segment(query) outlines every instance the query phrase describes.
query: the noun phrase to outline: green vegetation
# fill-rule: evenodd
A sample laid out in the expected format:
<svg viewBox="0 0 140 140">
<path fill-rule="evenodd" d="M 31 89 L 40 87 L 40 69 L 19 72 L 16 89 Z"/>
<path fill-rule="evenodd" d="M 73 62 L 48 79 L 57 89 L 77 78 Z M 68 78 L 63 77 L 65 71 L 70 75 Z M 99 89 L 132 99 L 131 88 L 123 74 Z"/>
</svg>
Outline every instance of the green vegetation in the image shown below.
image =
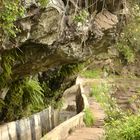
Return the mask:
<svg viewBox="0 0 140 140">
<path fill-rule="evenodd" d="M 106 136 L 105 134 L 106 140 L 139 140 L 140 136 L 140 118 L 139 114 L 135 115 L 133 115 L 130 113 L 126 112 L 122 112 L 122 111 L 118 106 L 116 103 L 116 100 L 112 97 L 111 92 L 111 87 L 110 87 L 106 84 L 103 84 L 99 85 L 93 86 L 92 92 L 91 92 L 90 96 L 94 96 L 99 103 L 101 103 L 102 107 L 103 107 L 105 112 L 107 116 L 105 120 L 105 124 Z"/>
<path fill-rule="evenodd" d="M 25 58 L 20 59 L 20 55 L 12 49 L 12 51 L 2 52 L 0 57 L 2 72 L 0 76 L 0 90 L 6 87 L 10 88 L 8 92 L 5 99 L 0 99 L 0 110 L 2 113 L 2 118 L 7 121 L 18 119 L 22 117 L 41 110 L 49 105 L 53 106 L 55 108 L 59 108 L 63 106 L 62 94 L 65 89 L 70 86 L 70 84 L 64 86 L 65 80 L 72 75 L 76 75 L 81 68 L 80 64 L 70 64 L 62 66 L 46 78 L 48 79 L 41 82 L 36 78 L 31 78 L 31 76 L 27 77 L 19 77 L 13 76 L 13 67 L 20 61 Z M 19 0 L 1 0 L 0 7 L 0 45 L 2 46 L 4 42 L 11 38 L 16 37 L 17 33 L 21 31 L 16 27 L 16 21 L 21 18 L 25 16 L 26 10 L 24 4 Z M 140 49 L 140 38 L 139 40 L 140 34 L 140 10 L 138 5 L 135 5 L 132 9 L 132 19 L 135 19 L 134 22 L 130 22 L 124 29 L 120 36 L 119 41 L 116 46 L 120 53 L 127 62 L 128 63 L 135 62 L 135 52 L 138 52 Z M 108 122 L 108 127 L 112 127 L 114 122 L 117 126 L 117 122 L 122 120 L 119 119 L 124 119 L 124 115 L 118 107 L 115 100 L 110 93 L 110 87 L 105 84 L 101 84 L 103 85 L 93 86 L 93 90 L 90 96 L 95 96 L 97 100 L 101 103 L 108 117 L 107 116 L 106 122 Z M 88 11 L 85 9 L 81 9 L 76 12 L 74 18 L 73 18 L 75 22 L 79 22 L 84 24 L 89 17 L 90 17 Z M 101 72 L 100 70 L 88 70 L 81 73 L 81 75 L 90 78 L 100 78 Z M 86 125 L 91 126 L 94 122 L 94 118 L 91 113 L 89 109 L 86 109 L 84 119 Z M 44 7 L 48 4 L 48 0 L 39 0 L 40 6 Z M 125 123 L 127 124 L 133 120 L 128 118 Z M 121 128 L 117 128 L 121 131 L 125 131 Z M 139 121 L 135 117 L 134 120 Z M 109 138 L 110 133 L 108 133 Z"/>
<path fill-rule="evenodd" d="M 17 27 L 14 24 L 14 23 L 18 18 L 23 16 L 24 14 L 24 10 L 25 10 L 23 6 L 22 5 L 20 0 L 10 0 L 12 1 L 6 0 L 2 0 L 4 1 L 1 1 L 0 17 L 0 22 L 1 20 L 0 26 L 1 32 L 4 38 L 3 39 L 8 36 L 10 35 L 11 37 L 11 35 L 15 37 L 16 36 L 16 32 L 18 31 Z"/>
<path fill-rule="evenodd" d="M 82 23 L 84 23 L 89 15 L 89 14 L 86 10 L 82 10 L 78 12 L 74 17 L 74 21 Z"/>
<path fill-rule="evenodd" d="M 118 49 L 120 53 L 124 58 L 127 62 L 127 63 L 131 63 L 135 61 L 135 53 L 137 53 L 140 49 L 140 42 L 139 38 L 140 34 L 140 9 L 138 5 L 139 4 L 130 3 L 133 5 L 131 9 L 131 19 L 129 19 L 129 21 L 126 21 L 128 20 L 127 18 L 125 22 L 130 22 L 126 24 L 121 34 L 120 35 L 119 41 L 117 42 L 116 46 Z"/>
<path fill-rule="evenodd" d="M 24 63 L 23 60 L 24 57 L 22 53 L 22 55 L 18 52 L 14 50 L 10 51 L 4 52 L 1 58 L 1 62 L 3 70 L 2 74 L 0 76 L 0 80 L 2 84 L 0 86 L 1 89 L 8 87 L 10 89 L 9 90 L 4 100 L 2 98 L 0 101 L 0 109 L 2 113 L 3 111 L 1 119 L 4 119 L 4 121 L 10 121 L 21 118 L 21 117 L 30 115 L 33 113 L 41 111 L 42 109 L 47 107 L 50 105 L 55 108 L 61 108 L 63 105 L 62 94 L 66 88 L 67 88 L 72 84 L 68 82 L 68 85 L 67 83 L 63 84 L 64 80 L 72 75 L 74 75 L 81 69 L 81 65 L 77 64 L 74 64 L 64 65 L 58 69 L 57 69 L 48 76 L 47 81 L 43 80 L 42 82 L 38 80 L 37 76 L 36 74 L 36 78 L 32 78 L 35 76 L 24 77 L 20 78 L 21 77 L 12 76 L 14 75 L 12 69 L 17 61 L 22 61 L 20 62 Z"/>
<path fill-rule="evenodd" d="M 99 69 L 95 70 L 86 70 L 81 72 L 80 75 L 85 77 L 88 78 L 100 78 L 101 74 L 101 70 L 97 70 Z"/>
<path fill-rule="evenodd" d="M 43 8 L 44 7 L 47 6 L 47 5 L 49 1 L 50 0 L 39 0 L 39 2 Z"/>
<path fill-rule="evenodd" d="M 95 124 L 95 119 L 90 109 L 88 108 L 87 107 L 84 111 L 85 115 L 84 113 L 84 119 L 83 119 L 87 127 L 89 127 L 93 126 L 94 122 Z"/>
<path fill-rule="evenodd" d="M 24 82 L 24 88 L 23 86 L 24 96 L 25 96 L 24 100 L 27 104 L 27 102 L 32 104 L 34 107 L 35 108 L 41 108 L 44 104 L 43 100 L 44 96 L 43 92 L 44 92 L 41 86 L 40 85 L 40 84 L 36 79 L 26 78 Z M 27 96 L 28 98 L 28 99 L 26 98 Z"/>
<path fill-rule="evenodd" d="M 119 52 L 123 55 L 125 60 L 129 63 L 136 61 L 135 60 L 135 56 L 134 52 L 128 45 L 124 44 L 121 42 L 122 43 L 117 43 L 117 45 Z"/>
<path fill-rule="evenodd" d="M 3 69 L 3 72 L 0 76 L 0 80 L 2 84 L 0 86 L 1 88 L 5 86 L 6 86 L 7 82 L 7 81 L 11 79 L 12 70 L 12 66 L 14 62 L 15 59 L 13 55 L 9 54 L 4 55 L 6 54 L 4 54 L 1 59 L 2 59 L 2 64 L 1 65 Z"/>
<path fill-rule="evenodd" d="M 130 116 L 128 116 L 121 119 L 119 119 L 108 124 L 106 124 L 106 140 L 119 140 L 117 139 L 122 140 L 139 140 L 140 138 L 140 116 L 132 115 Z"/>
<path fill-rule="evenodd" d="M 117 106 L 115 98 L 112 97 L 111 88 L 107 83 L 101 83 L 103 84 L 96 85 L 92 87 L 92 93 L 91 91 L 90 96 L 96 97 L 94 98 L 100 103 L 104 110 L 107 116 L 106 118 L 106 122 L 111 122 L 109 121 L 117 120 L 117 119 L 122 117 L 123 115 L 123 114 L 118 106 Z"/>
<path fill-rule="evenodd" d="M 31 113 L 40 111 L 44 106 L 43 98 L 44 98 L 43 90 L 40 85 L 40 83 L 36 80 L 38 79 L 29 78 L 25 78 L 25 79 L 14 82 L 11 86 L 8 92 L 3 104 L 2 109 L 3 116 L 5 121 L 10 121 L 21 118 L 21 117 L 31 115 Z"/>
<path fill-rule="evenodd" d="M 16 37 L 16 34 L 21 31 L 16 27 L 15 22 L 18 19 L 24 16 L 26 12 L 26 10 L 24 6 L 24 5 L 21 0 L 1 0 L 0 3 L 0 22 L 1 20 L 0 25 L 0 35 L 2 42 L 0 43 L 2 43 L 9 37 Z M 48 4 L 48 0 L 39 0 L 40 5 L 43 7 L 44 7 Z"/>
<path fill-rule="evenodd" d="M 1 88 L 7 87 L 9 83 L 10 83 L 12 79 L 12 73 L 13 75 L 12 70 L 12 69 L 16 61 L 23 63 L 23 61 L 24 57 L 22 56 L 23 54 L 21 56 L 21 52 L 13 49 L 14 50 L 4 52 L 3 54 L 2 52 L 1 59 L 1 66 L 3 70 L 1 74 L 0 75 L 0 84 L 1 82 L 0 87 Z M 14 80 L 18 77 L 14 77 L 13 81 Z"/>
</svg>

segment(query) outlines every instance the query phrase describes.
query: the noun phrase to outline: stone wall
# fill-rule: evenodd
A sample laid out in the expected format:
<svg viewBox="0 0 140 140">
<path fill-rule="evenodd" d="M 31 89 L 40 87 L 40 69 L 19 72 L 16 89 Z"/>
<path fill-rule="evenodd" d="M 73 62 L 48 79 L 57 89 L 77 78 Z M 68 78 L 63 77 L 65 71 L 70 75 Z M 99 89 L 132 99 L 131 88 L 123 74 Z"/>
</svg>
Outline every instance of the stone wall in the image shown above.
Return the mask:
<svg viewBox="0 0 140 140">
<path fill-rule="evenodd" d="M 45 140 L 47 136 L 47 140 L 56 140 L 60 140 L 65 139 L 72 130 L 73 129 L 77 127 L 80 127 L 84 125 L 83 118 L 84 114 L 83 110 L 88 107 L 89 107 L 87 99 L 85 95 L 83 94 L 82 94 L 80 85 L 77 83 L 78 84 L 74 86 L 65 92 L 64 97 L 69 96 L 67 93 L 67 91 L 70 95 L 74 95 L 76 100 L 77 111 L 79 114 L 58 125 L 59 121 L 60 111 L 56 110 L 55 110 L 50 107 L 46 109 L 41 112 L 26 118 L 12 122 L 4 124 L 0 126 L 0 140 L 40 140 L 42 136 L 43 137 L 42 140 Z"/>
<path fill-rule="evenodd" d="M 59 125 L 52 130 L 44 136 L 41 140 L 65 140 L 68 135 L 73 131 L 73 129 L 84 126 L 83 117 L 84 117 L 84 113 L 83 111 L 84 109 L 89 107 L 88 101 L 85 95 L 83 93 L 82 95 L 81 88 L 80 84 L 76 82 L 79 87 L 78 89 L 77 87 L 76 103 L 78 111 L 82 110 L 81 111 L 80 113 L 75 116 L 64 122 Z"/>
</svg>

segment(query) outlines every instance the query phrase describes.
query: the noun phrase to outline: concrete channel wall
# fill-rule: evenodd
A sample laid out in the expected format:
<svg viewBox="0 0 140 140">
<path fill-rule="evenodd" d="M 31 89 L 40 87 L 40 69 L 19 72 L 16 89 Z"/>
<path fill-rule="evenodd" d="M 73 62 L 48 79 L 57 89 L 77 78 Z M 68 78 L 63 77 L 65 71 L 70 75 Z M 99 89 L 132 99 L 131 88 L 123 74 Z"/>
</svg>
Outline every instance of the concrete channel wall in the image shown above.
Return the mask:
<svg viewBox="0 0 140 140">
<path fill-rule="evenodd" d="M 45 140 L 64 140 L 68 135 L 74 128 L 80 127 L 84 125 L 83 120 L 84 113 L 83 110 L 88 107 L 88 102 L 84 94 L 81 93 L 81 88 L 79 84 L 77 84 L 69 90 L 69 95 L 71 94 L 75 94 L 76 98 L 76 104 L 77 112 L 78 114 L 71 118 L 58 125 L 59 119 L 60 110 L 55 110 L 50 107 L 44 110 L 29 117 L 19 120 L 3 124 L 4 125 L 0 125 L 0 140 Z"/>
<path fill-rule="evenodd" d="M 69 134 L 73 131 L 73 129 L 84 126 L 83 118 L 84 116 L 84 109 L 89 107 L 88 101 L 85 95 L 81 93 L 81 89 L 79 84 L 78 94 L 76 96 L 76 103 L 78 110 L 76 110 L 80 113 L 78 114 L 77 115 L 62 123 L 49 132 L 42 138 L 40 139 L 43 140 L 65 140 Z"/>
<path fill-rule="evenodd" d="M 59 115 L 59 111 L 57 110 L 55 110 L 50 107 L 46 109 L 29 117 L 25 118 L 24 118 L 20 120 L 15 121 L 1 125 L 0 126 L 0 140 L 38 140 L 48 132 L 54 128 L 54 127 L 58 125 L 57 122 L 58 124 Z"/>
</svg>

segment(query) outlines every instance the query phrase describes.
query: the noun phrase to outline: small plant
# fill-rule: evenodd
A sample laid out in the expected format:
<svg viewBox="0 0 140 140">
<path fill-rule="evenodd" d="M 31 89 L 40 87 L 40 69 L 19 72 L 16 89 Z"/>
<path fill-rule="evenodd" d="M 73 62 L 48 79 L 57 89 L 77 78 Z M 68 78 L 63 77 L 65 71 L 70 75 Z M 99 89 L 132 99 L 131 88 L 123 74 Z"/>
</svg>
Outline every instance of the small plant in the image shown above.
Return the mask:
<svg viewBox="0 0 140 140">
<path fill-rule="evenodd" d="M 88 108 L 87 107 L 84 111 L 85 115 L 84 116 L 84 121 L 87 127 L 89 127 L 93 126 L 94 122 L 95 124 L 95 119 L 90 109 Z"/>
<path fill-rule="evenodd" d="M 43 106 L 44 102 L 43 103 L 43 98 L 44 96 L 42 87 L 41 87 L 39 82 L 37 80 L 29 78 L 26 78 L 24 82 L 24 86 L 23 90 L 24 92 L 24 96 L 26 99 L 27 97 L 30 103 L 31 101 L 31 103 L 34 107 L 38 108 L 42 106 Z"/>
<path fill-rule="evenodd" d="M 124 57 L 125 61 L 126 59 L 128 63 L 134 62 L 135 60 L 135 56 L 134 52 L 128 45 L 120 43 L 117 43 L 117 47 L 119 51 Z"/>
<path fill-rule="evenodd" d="M 39 0 L 39 2 L 43 8 L 44 7 L 47 6 L 47 5 L 49 1 L 50 0 Z"/>
<path fill-rule="evenodd" d="M 78 22 L 83 23 L 85 22 L 89 14 L 88 13 L 86 10 L 82 10 L 77 14 L 75 15 L 74 20 L 74 21 Z"/>
</svg>

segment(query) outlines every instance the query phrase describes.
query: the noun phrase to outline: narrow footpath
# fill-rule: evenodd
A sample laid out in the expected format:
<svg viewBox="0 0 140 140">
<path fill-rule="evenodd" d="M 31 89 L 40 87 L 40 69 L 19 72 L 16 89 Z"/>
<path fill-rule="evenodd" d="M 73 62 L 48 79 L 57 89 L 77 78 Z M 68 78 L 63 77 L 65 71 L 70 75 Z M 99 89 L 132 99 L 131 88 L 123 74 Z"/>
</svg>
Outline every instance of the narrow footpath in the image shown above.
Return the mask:
<svg viewBox="0 0 140 140">
<path fill-rule="evenodd" d="M 89 107 L 92 112 L 95 119 L 95 123 L 94 123 L 93 127 L 85 127 L 79 128 L 75 130 L 70 134 L 66 140 L 104 140 L 104 133 L 105 133 L 103 128 L 104 122 L 105 114 L 99 103 L 97 103 L 93 97 L 89 97 L 90 96 L 86 94 L 87 98 L 88 97 Z"/>
</svg>

